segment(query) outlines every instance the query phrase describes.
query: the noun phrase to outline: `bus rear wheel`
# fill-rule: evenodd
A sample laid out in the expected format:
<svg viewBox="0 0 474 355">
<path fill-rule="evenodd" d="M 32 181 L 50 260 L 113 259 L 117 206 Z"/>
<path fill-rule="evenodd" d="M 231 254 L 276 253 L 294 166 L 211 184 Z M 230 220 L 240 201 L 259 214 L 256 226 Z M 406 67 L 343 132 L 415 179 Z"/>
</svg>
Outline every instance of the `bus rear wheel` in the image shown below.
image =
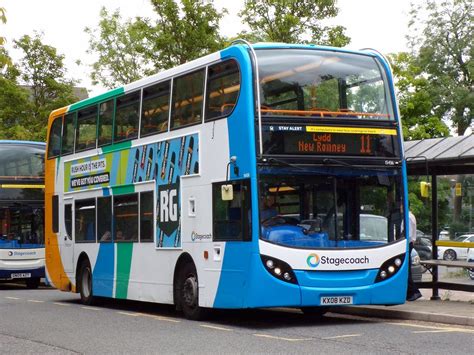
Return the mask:
<svg viewBox="0 0 474 355">
<path fill-rule="evenodd" d="M 194 320 L 201 320 L 205 315 L 206 311 L 199 306 L 199 292 L 197 272 L 193 264 L 187 263 L 182 267 L 178 281 L 178 300 L 184 315 L 187 319 Z"/>
<path fill-rule="evenodd" d="M 92 273 L 90 263 L 87 259 L 81 263 L 78 282 L 81 301 L 84 305 L 91 305 L 94 300 L 92 289 Z"/>
<path fill-rule="evenodd" d="M 25 284 L 26 282 L 26 287 L 29 289 L 37 289 L 39 286 L 40 282 L 40 278 L 39 277 L 36 277 L 32 278 L 26 279 Z"/>
</svg>

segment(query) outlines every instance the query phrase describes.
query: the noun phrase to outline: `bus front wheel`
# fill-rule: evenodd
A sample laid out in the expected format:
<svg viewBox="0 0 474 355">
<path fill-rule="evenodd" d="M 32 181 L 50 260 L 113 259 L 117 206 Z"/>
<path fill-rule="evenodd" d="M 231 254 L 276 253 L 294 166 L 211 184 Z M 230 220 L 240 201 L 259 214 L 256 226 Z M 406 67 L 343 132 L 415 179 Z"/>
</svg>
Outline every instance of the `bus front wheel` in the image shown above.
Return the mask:
<svg viewBox="0 0 474 355">
<path fill-rule="evenodd" d="M 193 264 L 187 263 L 182 267 L 178 281 L 178 299 L 182 310 L 184 315 L 187 319 L 194 320 L 198 320 L 202 319 L 205 315 L 205 310 L 199 306 L 199 294 L 198 279 L 196 270 Z"/>
<path fill-rule="evenodd" d="M 94 299 L 92 289 L 92 275 L 90 263 L 87 259 L 86 261 L 82 262 L 81 265 L 78 282 L 81 300 L 84 305 L 91 305 Z"/>
</svg>

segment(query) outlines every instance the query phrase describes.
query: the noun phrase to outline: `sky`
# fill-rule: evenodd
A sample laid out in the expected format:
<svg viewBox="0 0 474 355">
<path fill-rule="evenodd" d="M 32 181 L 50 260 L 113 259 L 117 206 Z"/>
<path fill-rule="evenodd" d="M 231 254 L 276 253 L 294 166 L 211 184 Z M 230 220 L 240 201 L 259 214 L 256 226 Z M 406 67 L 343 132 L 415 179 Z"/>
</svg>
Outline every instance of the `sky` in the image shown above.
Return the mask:
<svg viewBox="0 0 474 355">
<path fill-rule="evenodd" d="M 20 54 L 13 50 L 13 40 L 27 34 L 32 35 L 34 31 L 44 32 L 43 43 L 56 47 L 60 54 L 65 55 L 65 63 L 70 77 L 80 80 L 80 86 L 86 87 L 91 95 L 99 94 L 106 90 L 99 86 L 92 86 L 88 73 L 91 69 L 87 66 L 95 60 L 93 56 L 87 54 L 89 35 L 84 32 L 85 27 L 96 28 L 99 20 L 99 11 L 103 6 L 110 10 L 120 9 L 123 18 L 138 16 L 153 17 L 153 12 L 149 0 L 84 0 L 80 1 L 64 0 L 0 0 L 0 6 L 6 9 L 7 25 L 0 25 L 0 35 L 6 37 L 8 50 L 15 61 Z M 352 38 L 348 49 L 374 48 L 385 54 L 407 50 L 405 37 L 408 30 L 410 3 L 419 3 L 423 0 L 338 0 L 339 14 L 330 24 L 346 26 L 346 35 Z M 243 6 L 244 0 L 214 0 L 217 9 L 227 8 L 229 13 L 220 24 L 223 35 L 233 36 L 244 29 L 237 14 Z M 83 65 L 77 65 L 76 60 L 81 60 Z"/>
</svg>

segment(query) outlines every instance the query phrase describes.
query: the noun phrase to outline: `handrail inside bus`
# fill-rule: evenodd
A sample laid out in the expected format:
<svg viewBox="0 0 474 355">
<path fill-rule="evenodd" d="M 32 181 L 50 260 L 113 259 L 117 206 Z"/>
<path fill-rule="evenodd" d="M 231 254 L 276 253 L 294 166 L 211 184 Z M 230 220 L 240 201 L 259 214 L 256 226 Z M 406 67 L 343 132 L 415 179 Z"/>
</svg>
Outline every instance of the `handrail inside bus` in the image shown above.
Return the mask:
<svg viewBox="0 0 474 355">
<path fill-rule="evenodd" d="M 230 44 L 232 45 L 236 44 L 241 43 L 248 46 L 253 58 L 255 67 L 255 78 L 256 80 L 255 87 L 257 98 L 257 102 L 256 109 L 258 117 L 259 135 L 259 154 L 261 159 L 263 155 L 263 146 L 262 127 L 261 108 L 260 110 L 261 105 L 260 90 L 260 83 L 258 67 L 258 62 L 257 57 L 255 51 L 252 46 L 249 42 L 243 39 L 236 39 Z"/>
<path fill-rule="evenodd" d="M 287 114 L 304 116 L 309 115 L 319 115 L 320 117 L 324 117 L 328 115 L 335 116 L 356 116 L 375 117 L 379 117 L 390 118 L 390 114 L 371 113 L 367 113 L 351 111 L 336 111 L 322 110 L 324 109 L 318 110 L 296 110 L 274 109 L 261 109 L 261 112 L 268 113 Z"/>
</svg>

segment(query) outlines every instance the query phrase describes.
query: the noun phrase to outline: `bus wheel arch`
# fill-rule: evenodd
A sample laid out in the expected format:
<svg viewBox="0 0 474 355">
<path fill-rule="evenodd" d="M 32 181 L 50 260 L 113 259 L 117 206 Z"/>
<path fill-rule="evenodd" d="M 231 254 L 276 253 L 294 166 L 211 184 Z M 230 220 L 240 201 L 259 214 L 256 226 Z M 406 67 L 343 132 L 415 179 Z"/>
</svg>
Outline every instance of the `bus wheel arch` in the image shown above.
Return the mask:
<svg viewBox="0 0 474 355">
<path fill-rule="evenodd" d="M 76 271 L 76 292 L 79 292 L 81 297 L 81 302 L 86 305 L 92 305 L 94 298 L 92 290 L 92 270 L 88 255 L 84 252 L 80 254 L 77 264 Z"/>
<path fill-rule="evenodd" d="M 177 309 L 182 311 L 186 318 L 192 320 L 198 320 L 203 318 L 205 314 L 205 310 L 199 306 L 199 293 L 197 269 L 191 256 L 187 253 L 183 253 L 179 258 L 176 264 L 173 283 L 173 298 Z"/>
</svg>

